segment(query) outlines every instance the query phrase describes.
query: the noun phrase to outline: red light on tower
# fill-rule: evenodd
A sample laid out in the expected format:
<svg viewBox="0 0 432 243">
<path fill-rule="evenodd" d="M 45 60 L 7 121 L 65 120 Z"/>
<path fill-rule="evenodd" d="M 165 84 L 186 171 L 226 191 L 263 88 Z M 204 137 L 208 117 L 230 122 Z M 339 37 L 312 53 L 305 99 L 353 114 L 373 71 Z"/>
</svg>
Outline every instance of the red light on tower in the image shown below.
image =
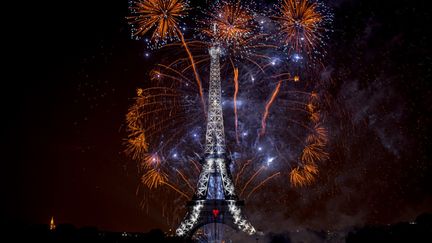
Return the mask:
<svg viewBox="0 0 432 243">
<path fill-rule="evenodd" d="M 217 209 L 213 209 L 213 211 L 212 211 L 215 218 L 218 216 L 219 212 L 219 210 Z"/>
</svg>

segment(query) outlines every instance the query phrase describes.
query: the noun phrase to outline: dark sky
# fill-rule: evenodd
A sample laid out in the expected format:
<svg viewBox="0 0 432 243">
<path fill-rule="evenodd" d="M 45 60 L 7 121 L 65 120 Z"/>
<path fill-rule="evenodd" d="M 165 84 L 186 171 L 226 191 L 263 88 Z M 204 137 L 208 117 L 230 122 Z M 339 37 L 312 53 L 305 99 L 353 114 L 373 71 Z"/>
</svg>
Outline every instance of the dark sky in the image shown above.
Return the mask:
<svg viewBox="0 0 432 243">
<path fill-rule="evenodd" d="M 122 140 L 124 136 L 120 131 L 126 110 L 135 91 L 136 84 L 145 77 L 145 62 L 140 56 L 144 50 L 134 41 L 129 40 L 128 30 L 123 17 L 127 14 L 127 1 L 74 1 L 61 7 L 54 3 L 35 3 L 34 10 L 29 13 L 32 17 L 31 24 L 25 33 L 20 33 L 20 50 L 15 55 L 18 68 L 10 92 L 17 94 L 8 99 L 10 103 L 7 130 L 7 167 L 11 167 L 6 174 L 7 191 L 11 192 L 6 212 L 12 219 L 27 223 L 47 223 L 52 214 L 61 223 L 70 223 L 80 226 L 97 226 L 104 229 L 117 230 L 143 230 L 153 225 L 141 213 L 139 206 L 140 199 L 134 195 L 138 181 L 136 174 L 136 166 L 128 164 L 122 153 Z"/>
<path fill-rule="evenodd" d="M 3 209 L 7 221 L 26 223 L 48 223 L 52 215 L 59 222 L 119 231 L 138 231 L 163 226 L 163 220 L 158 213 L 145 215 L 139 207 L 140 198 L 135 195 L 138 181 L 136 165 L 123 155 L 122 139 L 125 135 L 122 124 L 137 85 L 145 79 L 153 57 L 144 58 L 144 45 L 130 39 L 129 30 L 124 18 L 127 14 L 127 1 L 78 1 L 63 3 L 34 3 L 19 7 L 25 12 L 19 14 L 19 18 L 27 22 L 11 28 L 11 48 L 12 80 L 3 80 L 3 116 L 6 121 L 4 127 L 3 183 L 5 203 Z M 431 31 L 426 24 L 431 23 L 430 13 L 425 13 L 426 5 L 423 1 L 377 1 L 340 0 L 331 2 L 335 12 L 334 33 L 330 35 L 328 69 L 335 81 L 329 91 L 344 109 L 350 112 L 349 122 L 357 128 L 352 132 L 343 133 L 336 124 L 331 134 L 333 141 L 345 141 L 344 145 L 333 142 L 332 152 L 337 158 L 322 169 L 338 179 L 328 183 L 342 196 L 346 193 L 356 195 L 351 203 L 368 215 L 363 223 L 385 222 L 401 218 L 406 219 L 432 209 L 432 165 L 426 151 L 430 148 L 431 103 Z M 325 205 L 341 202 L 334 194 Z M 317 210 L 331 210 L 322 205 L 309 204 Z M 386 209 L 390 203 L 393 199 L 395 203 L 390 209 Z M 336 114 L 333 119 L 334 125 L 340 117 Z M 353 178 L 353 174 L 368 174 Z"/>
</svg>

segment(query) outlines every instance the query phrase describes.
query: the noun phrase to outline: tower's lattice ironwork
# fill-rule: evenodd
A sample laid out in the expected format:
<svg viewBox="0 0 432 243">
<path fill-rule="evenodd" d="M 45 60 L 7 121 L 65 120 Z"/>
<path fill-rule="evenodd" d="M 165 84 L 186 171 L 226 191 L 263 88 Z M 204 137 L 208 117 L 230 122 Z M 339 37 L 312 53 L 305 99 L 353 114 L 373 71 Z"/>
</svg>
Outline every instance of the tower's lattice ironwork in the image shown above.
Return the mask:
<svg viewBox="0 0 432 243">
<path fill-rule="evenodd" d="M 176 231 L 177 236 L 192 236 L 195 231 L 202 226 L 213 223 L 220 223 L 225 224 L 243 231 L 251 235 L 256 233 L 255 229 L 244 216 L 242 212 L 244 202 L 238 199 L 235 190 L 229 167 L 231 160 L 226 154 L 225 140 L 221 96 L 220 59 L 221 49 L 216 43 L 209 50 L 211 59 L 210 70 L 208 109 L 207 128 L 206 133 L 205 156 L 202 162 L 202 170 L 198 180 L 196 192 L 192 200 L 187 204 L 188 208 L 187 214 Z"/>
</svg>

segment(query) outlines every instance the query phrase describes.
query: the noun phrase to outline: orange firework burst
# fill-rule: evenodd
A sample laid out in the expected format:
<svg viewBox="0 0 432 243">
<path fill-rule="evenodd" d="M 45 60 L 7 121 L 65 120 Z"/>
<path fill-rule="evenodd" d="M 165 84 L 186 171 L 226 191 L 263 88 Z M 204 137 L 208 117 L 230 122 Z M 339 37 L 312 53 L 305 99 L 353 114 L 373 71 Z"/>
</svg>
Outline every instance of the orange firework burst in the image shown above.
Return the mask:
<svg viewBox="0 0 432 243">
<path fill-rule="evenodd" d="M 306 186 L 312 184 L 315 180 L 315 176 L 318 172 L 317 166 L 313 164 L 309 164 L 302 167 L 297 167 L 293 169 L 290 173 L 290 180 L 291 184 L 295 187 L 299 187 Z"/>
<path fill-rule="evenodd" d="M 315 164 L 311 163 L 309 164 L 304 165 L 303 169 L 304 167 L 304 171 L 305 170 L 310 173 L 313 174 L 318 174 L 318 168 Z"/>
<path fill-rule="evenodd" d="M 177 187 L 169 182 L 168 177 L 168 175 L 161 170 L 159 169 L 151 169 L 142 175 L 141 179 L 142 183 L 148 187 L 150 189 L 155 189 L 159 187 L 164 185 L 167 186 L 181 195 L 187 199 L 190 197 L 182 191 Z"/>
<path fill-rule="evenodd" d="M 254 27 L 252 23 L 253 21 L 253 16 L 251 12 L 246 8 L 241 5 L 241 1 L 232 2 L 224 1 L 217 8 L 211 15 L 210 23 L 205 23 L 212 28 L 203 30 L 204 33 L 212 37 L 220 42 L 237 45 L 241 45 L 251 34 Z M 217 24 L 217 30 L 216 33 L 213 29 L 213 24 Z"/>
<path fill-rule="evenodd" d="M 323 127 L 318 124 L 317 123 L 313 129 L 313 132 L 307 136 L 306 142 L 309 144 L 315 144 L 315 146 L 320 147 L 324 147 L 326 144 L 328 139 L 327 134 L 327 130 Z"/>
<path fill-rule="evenodd" d="M 159 41 L 164 41 L 169 38 L 179 38 L 181 41 L 187 53 L 193 69 L 195 77 L 199 90 L 204 113 L 206 113 L 201 82 L 199 75 L 196 68 L 194 59 L 183 35 L 179 28 L 179 19 L 184 16 L 187 9 L 187 4 L 185 0 L 133 0 L 130 8 L 133 16 L 128 17 L 129 20 L 132 27 L 132 35 L 137 38 L 142 36 L 152 29 L 154 29 L 151 39 L 154 43 L 159 43 Z"/>
<path fill-rule="evenodd" d="M 312 163 L 316 161 L 322 161 L 328 158 L 328 153 L 324 151 L 323 147 L 318 144 L 308 144 L 303 150 L 303 152 L 301 157 L 302 161 L 310 163 Z"/>
<path fill-rule="evenodd" d="M 280 28 L 280 32 L 283 36 L 283 40 L 286 45 L 290 46 L 293 50 L 298 52 L 304 50 L 309 53 L 316 47 L 321 40 L 322 36 L 320 32 L 322 23 L 324 16 L 319 12 L 317 3 L 306 0 L 283 0 L 282 4 L 279 8 L 280 12 L 280 16 L 273 17 L 279 22 Z"/>
<path fill-rule="evenodd" d="M 309 114 L 309 118 L 312 126 L 309 129 L 310 133 L 305 140 L 305 145 L 300 156 L 298 165 L 291 170 L 289 175 L 292 186 L 297 187 L 301 187 L 311 185 L 316 179 L 316 175 L 318 175 L 319 171 L 317 164 L 318 163 L 328 159 L 329 155 L 325 150 L 328 140 L 327 130 L 320 122 L 322 118 L 319 111 L 319 97 L 317 93 L 311 92 L 309 102 L 305 104 L 305 109 Z"/>
<path fill-rule="evenodd" d="M 132 130 L 131 128 L 131 131 L 128 137 L 127 143 L 125 151 L 128 155 L 129 153 L 133 159 L 138 160 L 142 159 L 144 154 L 148 151 L 148 143 L 146 142 L 146 138 L 143 130 L 138 129 Z"/>
<path fill-rule="evenodd" d="M 192 73 L 187 74 L 181 71 L 187 63 L 173 67 L 159 64 L 150 73 L 150 78 L 147 82 L 148 87 L 136 89 L 136 96 L 126 115 L 126 130 L 128 136 L 125 142 L 125 153 L 137 161 L 142 184 L 144 189 L 144 193 L 149 193 L 153 190 L 155 195 L 165 195 L 169 201 L 175 200 L 179 203 L 183 203 L 183 200 L 190 198 L 194 183 L 195 173 L 199 170 L 199 166 L 192 161 L 192 166 L 174 166 L 173 162 L 177 162 L 184 158 L 174 149 L 178 142 L 187 132 L 185 124 L 195 124 L 202 120 L 202 115 L 198 106 L 199 98 L 196 94 L 197 88 L 192 77 Z M 147 195 L 146 199 L 152 197 Z"/>
<path fill-rule="evenodd" d="M 159 87 L 156 87 L 144 90 L 142 89 L 138 89 L 138 95 L 135 104 L 131 106 L 126 116 L 127 129 L 129 133 L 126 145 L 127 144 L 125 151 L 128 154 L 134 159 L 139 160 L 146 159 L 147 154 L 149 147 L 149 145 L 152 141 L 153 134 L 157 134 L 159 131 L 172 123 L 170 119 L 162 119 L 163 117 L 159 117 L 159 114 L 168 114 L 174 117 L 181 112 L 178 105 L 178 96 L 177 91 L 169 88 Z M 161 100 L 167 102 L 162 104 Z"/>
<path fill-rule="evenodd" d="M 164 184 L 168 179 L 167 175 L 163 172 L 158 169 L 150 169 L 144 174 L 143 175 L 141 178 L 142 183 L 148 187 L 150 189 L 156 188 Z"/>
<path fill-rule="evenodd" d="M 144 35 L 152 29 L 155 29 L 150 39 L 155 42 L 169 38 L 178 37 L 178 27 L 180 18 L 185 14 L 186 8 L 186 2 L 183 0 L 133 0 L 130 7 L 132 14 L 128 19 L 132 27 L 132 35 L 138 38 Z"/>
<path fill-rule="evenodd" d="M 157 168 L 159 167 L 161 162 L 161 158 L 156 154 L 147 154 L 144 159 L 143 161 L 142 159 L 141 166 L 144 168 L 149 169 L 153 168 Z"/>
</svg>

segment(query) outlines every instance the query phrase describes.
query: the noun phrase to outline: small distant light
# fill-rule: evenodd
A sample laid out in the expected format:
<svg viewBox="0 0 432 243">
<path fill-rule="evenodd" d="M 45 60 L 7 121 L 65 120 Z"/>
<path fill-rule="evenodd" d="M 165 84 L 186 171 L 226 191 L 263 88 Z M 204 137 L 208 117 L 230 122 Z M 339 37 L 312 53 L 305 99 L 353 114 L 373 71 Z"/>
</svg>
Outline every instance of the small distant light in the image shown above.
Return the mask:
<svg viewBox="0 0 432 243">
<path fill-rule="evenodd" d="M 294 82 L 298 82 L 300 79 L 298 75 L 295 75 L 293 79 Z"/>
<path fill-rule="evenodd" d="M 249 134 L 247 132 L 243 132 L 242 134 L 243 136 L 247 136 Z"/>
<path fill-rule="evenodd" d="M 195 133 L 194 132 L 193 137 L 197 137 L 197 134 Z"/>
<path fill-rule="evenodd" d="M 279 60 L 280 59 L 276 57 L 272 59 L 271 63 L 272 65 L 276 65 L 278 62 Z"/>
<path fill-rule="evenodd" d="M 262 151 L 262 147 L 258 147 L 258 151 Z"/>
<path fill-rule="evenodd" d="M 261 19 L 260 24 L 264 24 L 266 22 L 262 20 Z"/>
<path fill-rule="evenodd" d="M 293 57 L 294 60 L 297 61 L 301 59 L 303 59 L 301 58 L 303 57 L 298 54 L 294 54 Z"/>
<path fill-rule="evenodd" d="M 145 53 L 145 57 L 149 57 L 150 54 L 149 53 Z"/>
<path fill-rule="evenodd" d="M 177 153 L 174 153 L 173 156 L 175 158 L 177 158 Z"/>
<path fill-rule="evenodd" d="M 303 37 L 299 38 L 303 41 L 305 38 Z"/>
<path fill-rule="evenodd" d="M 182 28 L 184 32 L 186 29 L 185 27 Z"/>
<path fill-rule="evenodd" d="M 251 81 L 255 81 L 255 79 L 252 75 L 251 77 Z"/>
<path fill-rule="evenodd" d="M 271 157 L 269 158 L 268 158 L 266 162 L 268 167 L 269 165 L 270 167 L 270 164 L 274 161 L 275 157 Z"/>
</svg>

